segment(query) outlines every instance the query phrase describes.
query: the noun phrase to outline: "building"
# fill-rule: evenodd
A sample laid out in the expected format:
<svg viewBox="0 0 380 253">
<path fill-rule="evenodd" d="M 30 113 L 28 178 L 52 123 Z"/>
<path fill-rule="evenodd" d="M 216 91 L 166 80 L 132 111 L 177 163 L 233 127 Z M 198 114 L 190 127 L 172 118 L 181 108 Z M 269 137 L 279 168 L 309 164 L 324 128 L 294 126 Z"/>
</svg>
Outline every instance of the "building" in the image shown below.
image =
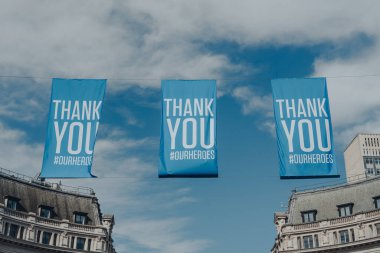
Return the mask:
<svg viewBox="0 0 380 253">
<path fill-rule="evenodd" d="M 24 176 L 4 169 L 0 169 L 0 253 L 51 253 L 93 252 L 106 253 L 115 253 L 111 236 L 114 223 L 114 215 L 102 215 L 95 193 L 90 188 L 73 188 L 45 182 Z"/>
<path fill-rule="evenodd" d="M 380 175 L 380 134 L 358 134 L 352 141 L 345 150 L 344 155 L 347 178 L 347 182 L 355 181 L 359 179 L 366 178 L 370 178 L 375 176 Z"/>
<path fill-rule="evenodd" d="M 380 178 L 377 166 L 377 159 L 380 159 L 379 146 L 380 135 L 366 134 L 357 135 L 347 148 L 344 155 L 346 167 L 346 172 L 348 176 L 347 183 L 339 185 L 297 192 L 293 192 L 289 200 L 288 211 L 275 213 L 274 221 L 276 226 L 277 234 L 271 253 L 310 252 L 362 252 L 367 253 L 380 252 Z"/>
</svg>

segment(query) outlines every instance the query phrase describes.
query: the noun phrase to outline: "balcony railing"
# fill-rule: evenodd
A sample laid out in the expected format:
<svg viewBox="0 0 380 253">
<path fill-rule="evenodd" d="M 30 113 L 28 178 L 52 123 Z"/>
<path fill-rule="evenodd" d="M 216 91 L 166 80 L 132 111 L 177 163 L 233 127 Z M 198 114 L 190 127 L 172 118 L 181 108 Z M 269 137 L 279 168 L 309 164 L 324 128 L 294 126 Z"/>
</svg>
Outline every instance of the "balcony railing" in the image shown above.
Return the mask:
<svg viewBox="0 0 380 253">
<path fill-rule="evenodd" d="M 5 207 L 1 208 L 4 205 L 0 204 L 0 216 L 2 216 L 2 209 L 4 217 L 8 217 L 22 222 L 45 227 L 54 228 L 61 230 L 65 229 L 66 231 L 87 232 L 94 233 L 104 235 L 107 233 L 105 228 L 101 226 L 95 226 L 72 223 L 66 220 L 59 220 L 51 219 L 40 217 L 33 213 L 26 213 L 9 209 Z"/>
<path fill-rule="evenodd" d="M 343 217 L 331 220 L 330 219 L 330 224 L 333 225 L 339 224 L 346 223 L 350 222 L 355 221 L 355 216 L 349 216 L 347 217 Z"/>
<path fill-rule="evenodd" d="M 346 225 L 348 226 L 355 223 L 369 221 L 378 218 L 380 221 L 380 209 L 376 210 L 374 210 L 369 212 L 363 213 L 358 213 L 354 215 L 350 216 L 337 218 L 335 219 L 325 220 L 316 222 L 300 224 L 286 224 L 282 227 L 281 232 L 302 231 L 315 230 L 321 228 L 325 228 L 331 226 L 339 226 Z"/>
<path fill-rule="evenodd" d="M 28 216 L 28 215 L 22 212 L 15 211 L 7 208 L 4 208 L 4 214 L 10 216 L 26 220 Z"/>
</svg>

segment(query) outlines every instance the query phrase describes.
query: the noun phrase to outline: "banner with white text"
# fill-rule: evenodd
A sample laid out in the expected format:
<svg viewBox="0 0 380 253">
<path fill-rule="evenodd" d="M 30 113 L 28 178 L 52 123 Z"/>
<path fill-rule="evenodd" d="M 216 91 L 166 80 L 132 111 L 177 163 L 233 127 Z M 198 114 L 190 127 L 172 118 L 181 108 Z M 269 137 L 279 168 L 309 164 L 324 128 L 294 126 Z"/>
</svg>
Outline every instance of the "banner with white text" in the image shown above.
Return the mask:
<svg viewBox="0 0 380 253">
<path fill-rule="evenodd" d="M 52 84 L 52 89 L 47 132 L 41 178 L 85 178 L 96 177 L 91 174 L 91 168 L 93 160 L 93 155 L 96 137 L 99 125 L 104 95 L 106 87 L 106 80 L 100 79 L 58 79 L 54 78 Z"/>
<path fill-rule="evenodd" d="M 307 78 L 303 79 L 278 79 L 272 80 L 273 99 L 276 127 L 279 159 L 280 161 L 280 176 L 282 179 L 291 178 L 309 178 L 332 177 L 339 177 L 337 170 L 334 150 L 333 137 L 326 81 L 326 78 Z"/>
<path fill-rule="evenodd" d="M 160 160 L 159 177 L 218 177 L 217 155 L 216 134 L 216 80 L 162 80 L 162 115 L 160 153 Z"/>
</svg>

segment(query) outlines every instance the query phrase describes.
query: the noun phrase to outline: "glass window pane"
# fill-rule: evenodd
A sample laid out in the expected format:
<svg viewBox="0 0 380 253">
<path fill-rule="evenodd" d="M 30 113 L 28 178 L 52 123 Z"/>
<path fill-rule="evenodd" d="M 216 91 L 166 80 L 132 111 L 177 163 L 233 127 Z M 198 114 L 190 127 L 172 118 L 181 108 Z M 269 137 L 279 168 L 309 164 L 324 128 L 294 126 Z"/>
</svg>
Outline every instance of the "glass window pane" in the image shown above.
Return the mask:
<svg viewBox="0 0 380 253">
<path fill-rule="evenodd" d="M 78 224 L 86 224 L 86 219 L 87 215 L 83 214 L 76 213 L 75 216 L 74 222 Z"/>
<path fill-rule="evenodd" d="M 44 218 L 51 218 L 51 209 L 46 207 L 41 207 L 40 210 L 40 216 Z"/>
<path fill-rule="evenodd" d="M 313 240 L 312 236 L 305 236 L 303 237 L 304 247 L 305 249 L 312 248 L 313 248 Z"/>
<path fill-rule="evenodd" d="M 316 211 L 311 211 L 307 212 L 303 212 L 302 215 L 303 222 L 306 223 L 314 222 L 316 217 Z"/>
<path fill-rule="evenodd" d="M 349 241 L 349 235 L 348 230 L 344 230 L 339 232 L 340 233 L 340 237 L 341 243 L 348 243 Z"/>
<path fill-rule="evenodd" d="M 7 208 L 14 210 L 17 210 L 17 201 L 13 199 L 9 199 L 11 198 L 7 199 Z"/>
<path fill-rule="evenodd" d="M 50 244 L 50 239 L 52 234 L 48 232 L 43 232 L 42 241 L 43 244 L 48 244 L 46 245 Z"/>
<path fill-rule="evenodd" d="M 84 250 L 85 240 L 87 239 L 78 237 L 77 240 L 76 250 L 77 249 Z"/>
<path fill-rule="evenodd" d="M 347 204 L 349 205 L 340 206 L 339 209 L 339 213 L 340 217 L 350 216 L 352 213 L 352 204 Z"/>
<path fill-rule="evenodd" d="M 10 229 L 9 236 L 13 238 L 17 238 L 18 230 L 19 230 L 19 226 L 12 224 L 11 223 Z"/>
</svg>

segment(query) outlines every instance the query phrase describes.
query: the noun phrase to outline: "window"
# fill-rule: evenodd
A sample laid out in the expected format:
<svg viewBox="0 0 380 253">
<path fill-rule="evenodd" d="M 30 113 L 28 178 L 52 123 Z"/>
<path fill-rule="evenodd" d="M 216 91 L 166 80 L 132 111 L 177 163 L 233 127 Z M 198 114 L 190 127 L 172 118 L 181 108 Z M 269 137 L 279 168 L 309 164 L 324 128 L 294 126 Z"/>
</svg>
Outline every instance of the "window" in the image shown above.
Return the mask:
<svg viewBox="0 0 380 253">
<path fill-rule="evenodd" d="M 50 240 L 52 235 L 52 233 L 47 232 L 43 232 L 42 241 L 42 243 L 48 245 L 50 244 Z"/>
<path fill-rule="evenodd" d="M 52 209 L 53 209 L 52 207 L 44 206 L 40 206 L 40 217 L 47 218 L 51 218 L 52 216 Z"/>
<path fill-rule="evenodd" d="M 78 224 L 86 224 L 87 222 L 87 214 L 83 213 L 76 212 L 78 213 L 74 213 L 74 222 Z"/>
<path fill-rule="evenodd" d="M 11 224 L 10 227 L 9 232 L 9 236 L 13 238 L 17 238 L 19 227 L 18 225 Z"/>
<path fill-rule="evenodd" d="M 380 223 L 379 223 L 375 224 L 375 225 L 378 237 L 379 235 L 380 237 Z"/>
<path fill-rule="evenodd" d="M 316 217 L 317 211 L 315 210 L 311 210 L 309 211 L 301 212 L 302 218 L 303 223 L 307 223 L 314 222 L 316 221 Z"/>
<path fill-rule="evenodd" d="M 306 249 L 313 248 L 313 237 L 311 236 L 304 236 L 303 239 L 304 248 Z"/>
<path fill-rule="evenodd" d="M 347 204 L 341 205 L 338 206 L 339 216 L 340 217 L 344 217 L 352 215 L 353 211 L 353 204 L 351 203 Z"/>
<path fill-rule="evenodd" d="M 85 243 L 86 239 L 84 238 L 77 237 L 76 249 L 83 250 L 84 250 Z"/>
<path fill-rule="evenodd" d="M 343 231 L 339 231 L 340 237 L 340 241 L 342 244 L 345 243 L 349 243 L 349 235 L 348 230 L 341 230 Z"/>
<path fill-rule="evenodd" d="M 19 199 L 11 197 L 6 197 L 6 207 L 13 210 L 17 210 L 18 209 L 18 205 Z"/>
<path fill-rule="evenodd" d="M 374 200 L 375 207 L 376 209 L 380 209 L 380 196 L 377 196 L 373 198 Z"/>
</svg>

